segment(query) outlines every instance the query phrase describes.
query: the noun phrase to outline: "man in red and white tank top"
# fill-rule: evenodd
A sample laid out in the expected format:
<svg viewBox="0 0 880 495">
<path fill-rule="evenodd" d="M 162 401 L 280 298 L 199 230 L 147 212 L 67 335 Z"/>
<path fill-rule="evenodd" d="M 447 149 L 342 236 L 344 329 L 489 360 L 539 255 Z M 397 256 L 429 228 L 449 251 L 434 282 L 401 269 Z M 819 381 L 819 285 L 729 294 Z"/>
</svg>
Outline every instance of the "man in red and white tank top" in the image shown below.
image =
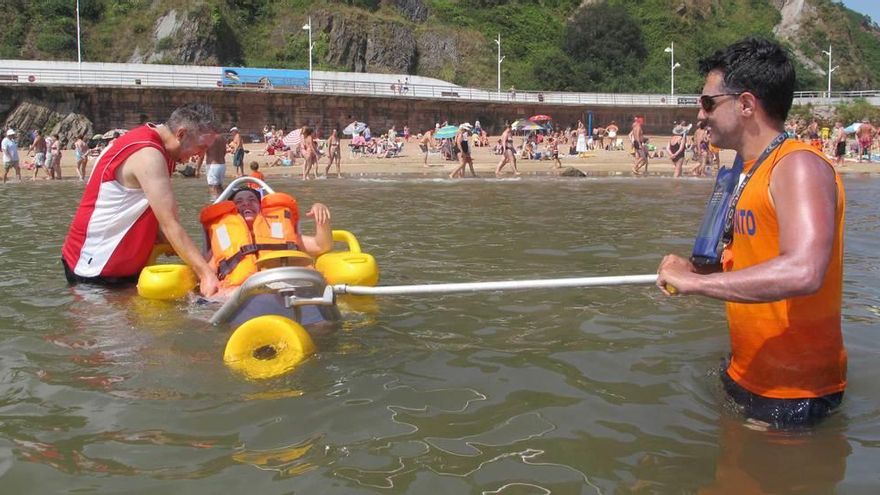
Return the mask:
<svg viewBox="0 0 880 495">
<path fill-rule="evenodd" d="M 179 222 L 177 204 L 172 191 L 170 179 L 175 163 L 204 152 L 217 137 L 213 108 L 203 104 L 189 104 L 175 110 L 164 125 L 149 124 L 134 129 L 114 141 L 98 157 L 62 248 L 62 262 L 67 280 L 72 284 L 81 282 L 105 284 L 134 283 L 149 257 L 160 229 L 179 256 L 193 269 L 199 278 L 201 294 L 208 296 L 216 292 L 218 285 L 217 277 Z"/>
</svg>

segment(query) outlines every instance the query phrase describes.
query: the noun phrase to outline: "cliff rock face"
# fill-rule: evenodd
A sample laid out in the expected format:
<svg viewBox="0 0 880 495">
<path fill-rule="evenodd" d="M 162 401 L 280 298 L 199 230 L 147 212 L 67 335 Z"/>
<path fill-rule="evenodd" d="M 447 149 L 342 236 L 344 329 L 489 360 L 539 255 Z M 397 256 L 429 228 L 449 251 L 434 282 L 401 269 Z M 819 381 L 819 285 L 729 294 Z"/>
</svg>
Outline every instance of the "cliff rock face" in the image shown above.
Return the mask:
<svg viewBox="0 0 880 495">
<path fill-rule="evenodd" d="M 363 15 L 354 16 L 323 11 L 318 13 L 317 20 L 313 17 L 313 24 L 317 29 L 329 35 L 329 47 L 327 61 L 336 66 L 343 67 L 347 70 L 359 72 L 393 72 L 408 73 L 414 71 L 416 64 L 416 41 L 412 29 L 402 23 L 390 21 L 374 21 Z"/>
<path fill-rule="evenodd" d="M 455 61 L 460 57 L 457 37 L 446 33 L 435 31 L 426 31 L 419 34 L 417 47 L 419 55 L 418 62 L 418 73 L 436 77 L 442 74 L 443 70 L 447 67 L 455 64 Z"/>
<path fill-rule="evenodd" d="M 92 123 L 87 117 L 74 112 L 74 104 L 66 102 L 56 103 L 51 103 L 32 101 L 24 101 L 11 112 L 6 120 L 5 127 L 19 129 L 22 133 L 37 129 L 43 130 L 48 136 L 58 134 L 63 147 L 67 148 L 81 135 L 90 138 L 94 133 L 94 127 Z"/>
<path fill-rule="evenodd" d="M 426 21 L 429 15 L 429 10 L 422 0 L 395 0 L 394 2 L 395 6 L 401 13 L 404 17 L 411 21 L 420 23 Z"/>
<path fill-rule="evenodd" d="M 413 31 L 408 27 L 401 24 L 388 22 L 390 23 L 372 23 L 367 36 L 366 52 L 365 56 L 368 72 L 412 73 L 415 69 L 416 53 L 416 42 Z"/>
<path fill-rule="evenodd" d="M 144 47 L 138 46 L 128 61 L 132 63 L 157 63 L 170 62 L 178 64 L 221 65 L 222 60 L 220 43 L 212 23 L 210 14 L 206 8 L 198 8 L 192 11 L 184 12 L 172 9 L 157 20 L 148 46 Z"/>
</svg>

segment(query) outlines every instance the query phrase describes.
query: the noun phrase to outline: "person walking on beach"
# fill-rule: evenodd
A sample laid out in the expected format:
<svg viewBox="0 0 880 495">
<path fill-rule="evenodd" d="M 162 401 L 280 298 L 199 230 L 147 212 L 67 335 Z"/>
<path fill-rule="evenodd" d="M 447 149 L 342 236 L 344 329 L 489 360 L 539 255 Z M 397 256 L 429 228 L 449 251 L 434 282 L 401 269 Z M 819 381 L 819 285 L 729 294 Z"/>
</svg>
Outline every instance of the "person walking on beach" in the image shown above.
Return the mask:
<svg viewBox="0 0 880 495">
<path fill-rule="evenodd" d="M 699 267 L 679 256 L 668 254 L 659 265 L 657 285 L 668 296 L 673 286 L 680 295 L 701 295 L 726 301 L 732 356 L 720 376 L 724 389 L 750 419 L 779 429 L 811 426 L 840 406 L 846 385 L 847 357 L 841 331 L 845 197 L 842 181 L 825 155 L 808 144 L 786 138 L 783 124 L 792 104 L 795 85 L 795 69 L 784 49 L 771 41 L 751 38 L 736 43 L 700 62 L 700 70 L 706 77 L 700 100 L 699 119 L 712 126 L 712 145 L 736 151 L 746 164 L 730 203 L 732 210 L 725 223 L 723 256 L 720 266 Z"/>
<path fill-rule="evenodd" d="M 16 177 L 22 183 L 20 168 L 18 147 L 16 139 L 16 132 L 12 129 L 8 129 L 5 136 L 0 143 L 0 150 L 2 150 L 2 158 L 4 170 L 3 179 L 3 184 L 6 184 L 8 174 L 10 169 L 14 169 Z"/>
<path fill-rule="evenodd" d="M 473 128 L 469 123 L 464 123 L 459 126 L 459 129 L 455 137 L 455 144 L 458 150 L 459 165 L 449 176 L 450 179 L 457 178 L 463 178 L 469 164 L 472 177 L 476 177 L 470 147 L 470 132 Z"/>
<path fill-rule="evenodd" d="M 39 171 L 43 169 L 47 179 L 49 174 L 46 168 L 46 152 L 47 150 L 46 141 L 41 130 L 36 130 L 34 134 L 34 140 L 29 150 L 34 154 L 34 171 L 32 180 L 36 180 Z"/>
<path fill-rule="evenodd" d="M 694 135 L 693 150 L 695 165 L 687 172 L 691 175 L 698 176 L 703 176 L 709 156 L 709 130 L 704 121 L 699 121 Z"/>
<path fill-rule="evenodd" d="M 874 134 L 874 129 L 869 120 L 864 118 L 856 133 L 858 144 L 858 162 L 862 162 L 863 154 L 867 154 L 867 161 L 871 163 L 871 152 Z"/>
<path fill-rule="evenodd" d="M 318 173 L 317 168 L 317 164 L 318 158 L 315 140 L 313 135 L 314 131 L 311 127 L 305 126 L 302 129 L 302 145 L 301 143 L 302 154 L 305 160 L 303 167 L 303 171 L 302 180 L 309 180 L 311 171 L 314 167 L 314 178 L 317 178 Z"/>
<path fill-rule="evenodd" d="M 88 155 L 89 149 L 87 144 L 84 139 L 84 135 L 80 135 L 75 142 L 74 146 L 76 165 L 76 170 L 80 181 L 85 181 L 86 168 L 88 160 Z"/>
<path fill-rule="evenodd" d="M 648 152 L 642 127 L 642 121 L 640 117 L 636 117 L 633 121 L 633 125 L 630 135 L 632 145 L 634 152 L 634 162 L 632 171 L 634 176 L 639 176 L 643 174 L 647 174 L 648 168 Z"/>
<path fill-rule="evenodd" d="M 217 138 L 206 149 L 204 156 L 204 160 L 207 165 L 205 175 L 212 201 L 216 199 L 223 191 L 226 168 L 225 156 L 227 151 L 227 144 L 225 139 Z"/>
<path fill-rule="evenodd" d="M 583 122 L 578 119 L 576 134 L 577 132 L 576 151 L 578 155 L 585 154 L 588 150 L 587 139 L 587 131 Z"/>
<path fill-rule="evenodd" d="M 83 283 L 110 285 L 134 283 L 147 262 L 160 231 L 183 261 L 192 268 L 199 279 L 199 290 L 204 297 L 216 292 L 218 285 L 217 277 L 181 224 L 170 178 L 176 163 L 188 160 L 191 156 L 202 153 L 217 139 L 216 123 L 212 107 L 202 104 L 188 104 L 175 110 L 163 125 L 148 124 L 132 129 L 104 150 L 95 165 L 62 247 L 62 263 L 67 281 L 72 284 Z"/>
<path fill-rule="evenodd" d="M 838 167 L 843 166 L 846 153 L 846 145 L 847 137 L 842 122 L 838 121 L 835 124 L 833 134 L 833 145 L 832 147 L 834 151 L 835 161 L 835 166 Z"/>
<path fill-rule="evenodd" d="M 608 147 L 611 149 L 617 149 L 617 137 L 620 131 L 616 121 L 612 121 L 606 128 L 606 132 L 608 139 Z"/>
<path fill-rule="evenodd" d="M 329 171 L 333 164 L 336 163 L 336 172 L 337 178 L 341 178 L 341 143 L 336 129 L 333 129 L 330 136 L 327 141 L 328 151 L 328 163 L 325 170 L 325 177 L 329 176 Z"/>
<path fill-rule="evenodd" d="M 51 177 L 57 180 L 61 180 L 62 178 L 61 162 L 62 158 L 62 148 L 59 136 L 55 134 L 51 136 L 51 142 L 48 147 L 49 147 L 48 163 Z"/>
<path fill-rule="evenodd" d="M 233 160 L 233 164 L 236 176 L 239 177 L 244 176 L 244 156 L 245 152 L 242 139 L 238 127 L 232 127 L 229 132 L 231 133 L 231 138 L 227 148 L 227 153 L 232 154 Z"/>
<path fill-rule="evenodd" d="M 685 153 L 684 129 L 679 123 L 673 130 L 673 134 L 667 146 L 666 150 L 673 164 L 674 170 L 673 177 L 677 178 L 681 177 L 683 164 Z"/>
<path fill-rule="evenodd" d="M 559 141 L 557 136 L 549 137 L 549 143 L 550 159 L 554 161 L 553 168 L 558 169 L 562 168 L 561 162 L 559 158 L 559 151 L 558 147 Z"/>
<path fill-rule="evenodd" d="M 429 151 L 435 147 L 435 142 L 433 136 L 434 130 L 430 129 L 422 135 L 419 141 L 419 146 L 421 151 L 424 156 L 423 167 L 428 168 L 428 159 Z"/>
<path fill-rule="evenodd" d="M 502 157 L 496 167 L 495 173 L 496 177 L 501 177 L 501 171 L 507 163 L 511 163 L 516 176 L 520 175 L 517 169 L 516 158 L 516 153 L 513 141 L 511 125 L 510 122 L 506 122 L 504 130 L 501 136 L 501 140 L 503 148 Z"/>
</svg>

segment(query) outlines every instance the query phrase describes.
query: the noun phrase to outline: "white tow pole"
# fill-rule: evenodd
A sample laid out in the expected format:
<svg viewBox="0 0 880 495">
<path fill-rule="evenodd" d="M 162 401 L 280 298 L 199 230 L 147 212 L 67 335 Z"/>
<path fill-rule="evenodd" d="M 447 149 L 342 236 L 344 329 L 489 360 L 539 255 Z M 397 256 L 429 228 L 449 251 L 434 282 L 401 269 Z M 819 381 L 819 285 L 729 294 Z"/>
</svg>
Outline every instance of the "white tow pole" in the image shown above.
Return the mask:
<svg viewBox="0 0 880 495">
<path fill-rule="evenodd" d="M 573 278 L 518 280 L 484 282 L 404 285 L 375 287 L 339 284 L 333 286 L 333 291 L 338 295 L 344 294 L 359 295 L 404 295 L 437 294 L 464 292 L 495 291 L 529 289 L 586 287 L 595 287 L 625 285 L 646 285 L 656 283 L 657 277 L 655 273 L 645 275 L 615 276 Z"/>
</svg>

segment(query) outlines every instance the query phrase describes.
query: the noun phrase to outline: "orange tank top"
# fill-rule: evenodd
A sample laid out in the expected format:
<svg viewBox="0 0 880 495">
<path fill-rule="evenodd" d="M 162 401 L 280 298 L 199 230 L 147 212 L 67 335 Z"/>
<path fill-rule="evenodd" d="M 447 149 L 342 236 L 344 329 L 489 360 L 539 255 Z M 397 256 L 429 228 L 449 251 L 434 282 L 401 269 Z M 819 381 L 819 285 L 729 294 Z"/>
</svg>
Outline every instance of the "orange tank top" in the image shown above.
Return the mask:
<svg viewBox="0 0 880 495">
<path fill-rule="evenodd" d="M 843 344 L 841 329 L 843 238 L 845 195 L 840 177 L 835 173 L 837 196 L 834 241 L 830 261 L 820 289 L 815 294 L 766 303 L 726 303 L 730 332 L 732 356 L 727 372 L 733 380 L 746 389 L 761 396 L 783 399 L 817 397 L 843 391 L 846 385 L 846 370 L 847 356 Z M 773 152 L 756 171 L 745 188 L 736 207 L 732 244 L 724 252 L 724 271 L 740 270 L 767 261 L 779 255 L 779 236 L 776 212 L 770 197 L 770 178 L 775 167 L 783 157 L 793 152 L 810 152 L 820 157 L 834 170 L 825 157 L 811 146 L 789 139 Z M 752 161 L 745 164 L 744 174 L 754 165 Z"/>
</svg>

